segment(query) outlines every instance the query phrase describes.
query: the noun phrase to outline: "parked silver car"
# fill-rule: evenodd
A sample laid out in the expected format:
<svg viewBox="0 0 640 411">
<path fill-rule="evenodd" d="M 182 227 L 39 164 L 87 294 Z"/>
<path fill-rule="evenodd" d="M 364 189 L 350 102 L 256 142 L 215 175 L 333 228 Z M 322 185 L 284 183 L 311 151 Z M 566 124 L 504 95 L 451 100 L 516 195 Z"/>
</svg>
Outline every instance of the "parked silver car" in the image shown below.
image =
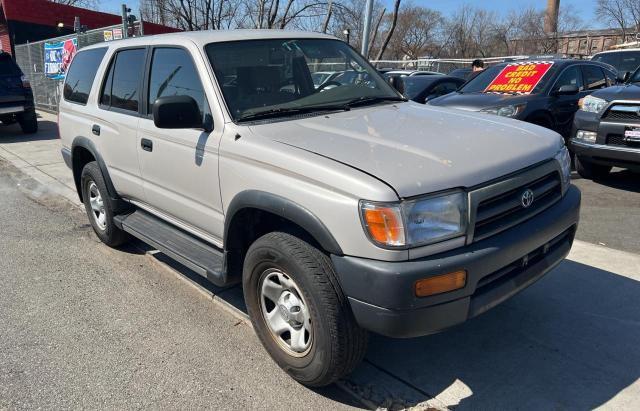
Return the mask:
<svg viewBox="0 0 640 411">
<path fill-rule="evenodd" d="M 568 254 L 578 222 L 580 192 L 569 182 L 570 162 L 562 138 L 555 132 L 527 123 L 482 114 L 428 106 L 406 101 L 350 46 L 330 36 L 308 32 L 239 30 L 180 33 L 103 43 L 82 49 L 75 57 L 65 82 L 58 115 L 63 157 L 73 172 L 76 186 L 97 236 L 109 246 L 119 246 L 133 234 L 220 286 L 242 281 L 247 308 L 258 337 L 274 360 L 295 379 L 309 386 L 327 385 L 353 370 L 365 354 L 368 330 L 392 337 L 413 337 L 433 333 L 477 316 L 535 282 Z M 353 81 L 315 88 L 311 70 L 326 63 L 355 74 Z"/>
</svg>

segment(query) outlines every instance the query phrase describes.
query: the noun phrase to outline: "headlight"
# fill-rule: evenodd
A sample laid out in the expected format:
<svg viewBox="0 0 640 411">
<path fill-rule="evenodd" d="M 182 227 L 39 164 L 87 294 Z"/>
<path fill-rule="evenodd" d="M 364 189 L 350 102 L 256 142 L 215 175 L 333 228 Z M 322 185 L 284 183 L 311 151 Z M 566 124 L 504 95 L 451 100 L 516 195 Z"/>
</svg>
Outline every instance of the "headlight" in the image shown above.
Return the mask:
<svg viewBox="0 0 640 411">
<path fill-rule="evenodd" d="M 607 100 L 601 99 L 590 95 L 585 97 L 579 102 L 580 110 L 587 112 L 599 113 L 605 108 L 607 104 Z"/>
<path fill-rule="evenodd" d="M 411 247 L 438 242 L 463 235 L 466 231 L 467 217 L 467 195 L 463 192 L 455 192 L 396 203 L 378 203 L 361 201 L 361 211 L 364 228 L 370 238 L 375 243 L 387 247 Z"/>
<path fill-rule="evenodd" d="M 510 117 L 515 117 L 524 111 L 526 104 L 521 104 L 517 105 L 508 105 L 506 106 L 489 108 L 481 110 L 481 112 L 493 114 L 501 116 Z"/>
<path fill-rule="evenodd" d="M 569 152 L 565 145 L 555 154 L 554 158 L 559 163 L 561 170 L 562 183 L 563 193 L 568 189 L 570 181 L 571 173 L 571 160 Z"/>
</svg>

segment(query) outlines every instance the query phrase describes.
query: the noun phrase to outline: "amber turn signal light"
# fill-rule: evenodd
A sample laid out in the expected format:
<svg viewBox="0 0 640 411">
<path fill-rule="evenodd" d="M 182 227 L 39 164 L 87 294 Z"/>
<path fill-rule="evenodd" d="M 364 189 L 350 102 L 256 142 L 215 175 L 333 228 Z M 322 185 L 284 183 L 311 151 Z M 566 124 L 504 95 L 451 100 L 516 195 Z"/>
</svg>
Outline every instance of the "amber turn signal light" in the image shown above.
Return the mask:
<svg viewBox="0 0 640 411">
<path fill-rule="evenodd" d="M 434 295 L 459 289 L 464 287 L 466 284 L 467 273 L 465 269 L 453 272 L 435 276 L 418 280 L 415 284 L 415 295 L 418 297 L 424 297 Z"/>
<path fill-rule="evenodd" d="M 363 209 L 364 221 L 371 237 L 375 242 L 389 246 L 403 246 L 405 243 L 405 239 L 403 223 L 399 208 L 395 207 L 389 207 L 370 205 Z"/>
</svg>

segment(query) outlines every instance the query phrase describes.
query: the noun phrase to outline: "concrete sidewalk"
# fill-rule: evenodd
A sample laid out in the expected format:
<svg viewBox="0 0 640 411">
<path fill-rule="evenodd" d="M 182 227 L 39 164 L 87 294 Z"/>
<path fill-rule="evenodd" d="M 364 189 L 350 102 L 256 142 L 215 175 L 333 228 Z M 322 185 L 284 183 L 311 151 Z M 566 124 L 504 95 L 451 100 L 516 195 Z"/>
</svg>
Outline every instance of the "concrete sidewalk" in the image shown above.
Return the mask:
<svg viewBox="0 0 640 411">
<path fill-rule="evenodd" d="M 60 152 L 61 146 L 57 126 L 57 115 L 40 111 L 38 114 L 39 130 L 36 134 L 24 135 L 17 124 L 9 126 L 0 126 L 0 157 L 9 161 L 16 167 L 45 186 L 50 190 L 68 199 L 76 204 L 80 205 L 71 172 L 64 162 Z"/>
<path fill-rule="evenodd" d="M 469 323 L 436 335 L 410 340 L 395 340 L 373 335 L 365 361 L 341 386 L 357 394 L 370 406 L 394 407 L 484 409 L 634 409 L 640 401 L 640 351 L 636 347 L 640 337 L 640 256 L 576 240 L 569 258 L 542 280 L 515 297 Z M 0 155 L 42 184 L 42 190 L 50 190 L 79 205 L 71 175 L 60 155 L 54 116 L 41 114 L 41 132 L 26 139 L 16 127 L 15 136 L 9 128 L 0 128 Z M 240 289 L 218 290 L 161 254 L 151 251 L 147 257 L 160 269 L 168 270 L 178 278 L 186 279 L 214 301 L 241 319 L 246 318 Z"/>
</svg>

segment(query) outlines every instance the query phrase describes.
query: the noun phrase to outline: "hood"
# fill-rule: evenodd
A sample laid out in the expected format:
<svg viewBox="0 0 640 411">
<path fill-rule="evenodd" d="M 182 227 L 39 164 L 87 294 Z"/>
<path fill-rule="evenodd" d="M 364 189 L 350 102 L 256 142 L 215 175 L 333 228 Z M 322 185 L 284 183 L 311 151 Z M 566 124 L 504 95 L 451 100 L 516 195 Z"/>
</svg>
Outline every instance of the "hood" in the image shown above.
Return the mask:
<svg viewBox="0 0 640 411">
<path fill-rule="evenodd" d="M 640 85 L 636 83 L 631 84 L 625 84 L 617 86 L 613 86 L 606 88 L 598 90 L 592 93 L 592 96 L 600 98 L 608 101 L 617 100 L 640 100 Z"/>
<path fill-rule="evenodd" d="M 505 175 L 550 158 L 560 149 L 562 140 L 555 132 L 526 123 L 494 116 L 426 106 L 412 102 L 361 108 L 329 115 L 251 126 L 251 132 L 263 137 L 326 157 L 363 171 L 387 183 L 403 198 L 453 188 L 474 186 Z"/>
<path fill-rule="evenodd" d="M 473 111 L 479 111 L 483 109 L 508 105 L 525 103 L 531 99 L 532 95 L 519 95 L 488 93 L 475 93 L 463 94 L 458 92 L 454 92 L 431 100 L 426 104 L 437 106 L 443 106 Z"/>
</svg>

